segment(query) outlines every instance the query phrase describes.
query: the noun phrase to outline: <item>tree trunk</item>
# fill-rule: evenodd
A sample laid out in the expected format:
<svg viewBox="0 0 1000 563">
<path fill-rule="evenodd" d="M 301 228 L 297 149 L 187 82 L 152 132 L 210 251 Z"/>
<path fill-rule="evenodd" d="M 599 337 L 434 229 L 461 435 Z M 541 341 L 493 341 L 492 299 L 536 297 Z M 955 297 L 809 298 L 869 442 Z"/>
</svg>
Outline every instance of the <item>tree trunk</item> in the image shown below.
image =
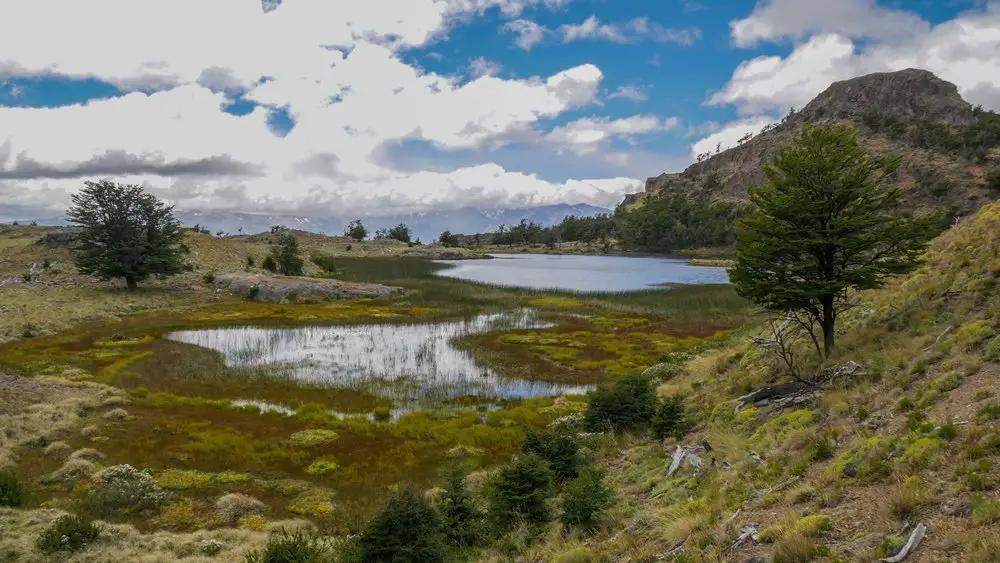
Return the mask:
<svg viewBox="0 0 1000 563">
<path fill-rule="evenodd" d="M 833 302 L 833 296 L 821 298 L 823 309 L 822 328 L 824 335 L 824 358 L 829 358 L 835 347 L 835 314 Z"/>
<path fill-rule="evenodd" d="M 125 279 L 128 291 L 135 291 L 137 288 L 137 281 L 134 277 L 130 276 L 125 276 Z"/>
</svg>

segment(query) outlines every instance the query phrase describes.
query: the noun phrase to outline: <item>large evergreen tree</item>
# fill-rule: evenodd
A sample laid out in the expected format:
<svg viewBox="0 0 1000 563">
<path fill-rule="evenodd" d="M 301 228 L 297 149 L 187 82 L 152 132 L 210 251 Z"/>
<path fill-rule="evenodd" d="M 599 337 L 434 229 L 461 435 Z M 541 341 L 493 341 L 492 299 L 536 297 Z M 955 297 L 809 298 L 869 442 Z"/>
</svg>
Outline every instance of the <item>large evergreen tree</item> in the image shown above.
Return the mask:
<svg viewBox="0 0 1000 563">
<path fill-rule="evenodd" d="M 748 190 L 754 210 L 739 222 L 739 233 L 735 251 L 736 264 L 729 274 L 739 294 L 777 313 L 795 312 L 821 328 L 823 336 L 823 356 L 829 356 L 835 345 L 835 323 L 851 291 L 882 287 L 887 277 L 913 271 L 936 222 L 933 218 L 915 219 L 897 210 L 902 192 L 886 182 L 899 166 L 899 157 L 870 157 L 860 142 L 857 130 L 845 125 L 825 126 L 807 126 L 795 141 L 781 149 L 772 162 L 765 166 L 765 184 Z"/>
<path fill-rule="evenodd" d="M 85 182 L 82 190 L 72 196 L 72 206 L 66 211 L 69 222 L 81 228 L 74 251 L 76 266 L 81 273 L 95 276 L 102 279 L 124 279 L 129 290 L 135 290 L 140 282 L 154 275 L 173 275 L 183 270 L 182 232 L 179 221 L 172 215 L 172 209 L 140 186 L 119 184 L 110 180 L 102 180 L 97 182 Z"/>
<path fill-rule="evenodd" d="M 490 518 L 498 529 L 506 530 L 520 520 L 530 524 L 543 524 L 549 521 L 550 515 L 547 502 L 554 495 L 553 479 L 554 475 L 544 460 L 533 454 L 516 456 L 512 461 L 499 469 L 490 481 L 488 496 Z"/>
</svg>

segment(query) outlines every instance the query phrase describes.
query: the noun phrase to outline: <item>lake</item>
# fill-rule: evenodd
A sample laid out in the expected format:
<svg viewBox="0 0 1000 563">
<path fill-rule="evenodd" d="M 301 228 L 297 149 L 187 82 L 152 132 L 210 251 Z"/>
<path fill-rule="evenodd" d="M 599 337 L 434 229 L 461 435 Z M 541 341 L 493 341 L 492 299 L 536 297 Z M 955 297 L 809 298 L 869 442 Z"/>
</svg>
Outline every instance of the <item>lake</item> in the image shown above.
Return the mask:
<svg viewBox="0 0 1000 563">
<path fill-rule="evenodd" d="M 398 408 L 429 406 L 451 399 L 469 396 L 487 400 L 517 399 L 587 392 L 588 386 L 556 384 L 503 377 L 493 369 L 477 364 L 471 352 L 457 348 L 454 343 L 457 338 L 487 332 L 546 327 L 550 325 L 538 321 L 534 310 L 526 309 L 505 313 L 486 314 L 460 321 L 414 324 L 376 324 L 352 326 L 313 326 L 277 328 L 247 326 L 178 331 L 167 334 L 167 338 L 217 351 L 223 356 L 226 366 L 232 368 L 272 367 L 276 376 L 314 387 L 349 389 L 392 400 Z M 267 409 L 281 412 L 282 405 L 267 405 Z"/>
<path fill-rule="evenodd" d="M 725 268 L 692 266 L 685 259 L 579 255 L 493 254 L 493 259 L 471 260 L 442 260 L 438 262 L 454 266 L 437 272 L 441 276 L 492 285 L 519 287 L 542 290 L 560 290 L 578 292 L 624 292 L 646 290 L 666 284 L 729 284 L 728 274 Z"/>
</svg>

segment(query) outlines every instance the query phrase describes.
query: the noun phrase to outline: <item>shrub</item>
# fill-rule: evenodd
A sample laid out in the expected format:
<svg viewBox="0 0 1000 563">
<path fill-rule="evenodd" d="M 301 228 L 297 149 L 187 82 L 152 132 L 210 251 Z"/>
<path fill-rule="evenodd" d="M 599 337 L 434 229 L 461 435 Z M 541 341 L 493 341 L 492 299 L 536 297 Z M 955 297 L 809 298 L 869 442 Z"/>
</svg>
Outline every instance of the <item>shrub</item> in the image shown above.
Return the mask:
<svg viewBox="0 0 1000 563">
<path fill-rule="evenodd" d="M 390 563 L 406 561 L 445 561 L 448 557 L 448 549 L 441 519 L 431 506 L 418 496 L 411 487 L 407 487 L 391 497 L 382 511 L 369 522 L 359 539 L 359 557 L 362 563 Z"/>
<path fill-rule="evenodd" d="M 485 530 L 484 525 L 484 516 L 475 504 L 466 484 L 467 470 L 459 466 L 446 469 L 444 489 L 439 498 L 438 510 L 441 515 L 446 536 L 452 545 L 463 547 L 468 547 L 477 545 L 482 541 Z"/>
<path fill-rule="evenodd" d="M 282 529 L 280 533 L 271 536 L 263 549 L 252 552 L 246 558 L 246 563 L 324 563 L 329 560 L 330 549 L 328 544 L 320 539 L 308 536 L 299 531 L 291 535 Z"/>
<path fill-rule="evenodd" d="M 127 464 L 108 467 L 94 475 L 92 486 L 88 494 L 88 502 L 92 510 L 103 516 L 158 508 L 166 500 L 166 494 L 154 481 L 150 475 Z"/>
<path fill-rule="evenodd" d="M 273 273 L 277 272 L 278 266 L 276 260 L 272 256 L 268 255 L 264 259 L 262 263 L 262 268 Z"/>
<path fill-rule="evenodd" d="M 489 517 L 499 529 L 508 529 L 520 520 L 535 524 L 543 524 L 549 520 L 549 511 L 547 502 L 554 494 L 552 484 L 553 474 L 544 460 L 533 454 L 517 456 L 498 470 L 489 483 L 487 495 L 489 507 Z"/>
<path fill-rule="evenodd" d="M 663 439 L 669 436 L 678 439 L 682 438 L 686 432 L 688 425 L 685 414 L 682 396 L 673 396 L 663 401 L 657 410 L 652 422 L 652 430 L 655 438 L 659 440 Z"/>
<path fill-rule="evenodd" d="M 334 274 L 337 270 L 335 257 L 332 255 L 317 252 L 310 255 L 310 260 L 320 268 L 325 274 Z"/>
<path fill-rule="evenodd" d="M 214 271 L 206 272 L 202 277 L 203 282 L 207 284 L 213 284 L 216 278 L 216 275 Z"/>
<path fill-rule="evenodd" d="M 898 487 L 895 493 L 890 500 L 890 507 L 892 514 L 902 521 L 909 520 L 915 513 L 919 507 L 931 501 L 930 495 L 925 490 L 922 482 L 918 477 L 914 476 L 906 479 L 906 481 Z"/>
<path fill-rule="evenodd" d="M 252 254 L 248 254 L 245 261 L 247 268 L 251 268 L 255 267 L 255 263 L 256 261 L 253 255 Z"/>
<path fill-rule="evenodd" d="M 990 190 L 994 192 L 1000 192 L 1000 168 L 995 168 L 989 172 L 986 176 L 986 187 Z"/>
<path fill-rule="evenodd" d="M 368 231 L 360 219 L 356 219 L 349 224 L 345 231 L 345 235 L 357 241 L 360 241 L 367 237 Z"/>
<path fill-rule="evenodd" d="M 203 554 L 212 557 L 220 553 L 224 547 L 224 543 L 216 539 L 206 539 L 199 543 L 199 551 Z"/>
<path fill-rule="evenodd" d="M 304 262 L 298 254 L 299 250 L 298 240 L 296 236 L 286 229 L 281 229 L 277 233 L 271 245 L 271 252 L 269 256 L 274 264 L 276 272 L 286 276 L 301 276 L 303 272 L 303 268 Z"/>
<path fill-rule="evenodd" d="M 101 532 L 101 527 L 76 515 L 63 515 L 56 519 L 49 527 L 42 531 L 36 541 L 36 547 L 45 554 L 52 554 L 62 551 L 68 551 L 73 552 L 81 550 L 97 539 Z"/>
<path fill-rule="evenodd" d="M 248 516 L 259 514 L 264 511 L 266 505 L 262 502 L 250 496 L 239 493 L 232 493 L 221 496 L 215 503 L 216 511 L 222 521 L 228 525 L 235 525 L 242 519 Z"/>
<path fill-rule="evenodd" d="M 628 375 L 618 379 L 611 388 L 600 388 L 591 395 L 585 417 L 586 426 L 590 431 L 613 430 L 630 430 L 649 423 L 653 417 L 655 409 L 655 395 L 647 379 L 637 375 Z"/>
<path fill-rule="evenodd" d="M 61 441 L 51 442 L 45 449 L 44 452 L 47 456 L 56 457 L 63 457 L 71 451 L 71 447 L 65 442 Z"/>
<path fill-rule="evenodd" d="M 324 429 L 308 429 L 291 434 L 289 439 L 290 443 L 295 446 L 302 447 L 314 447 L 330 443 L 337 440 L 339 436 L 335 431 Z"/>
<path fill-rule="evenodd" d="M 459 246 L 460 242 L 458 236 L 447 230 L 440 234 L 438 241 L 442 246 L 449 247 L 454 247 Z"/>
<path fill-rule="evenodd" d="M 522 453 L 538 455 L 548 463 L 550 468 L 559 479 L 571 479 L 577 476 L 577 465 L 579 461 L 579 445 L 571 437 L 550 432 L 537 432 L 528 428 L 522 446 Z"/>
<path fill-rule="evenodd" d="M 103 419 L 118 422 L 123 422 L 127 420 L 129 416 L 128 412 L 124 409 L 120 408 L 115 408 L 105 413 L 103 416 Z"/>
<path fill-rule="evenodd" d="M 595 525 L 600 513 L 613 504 L 613 491 L 605 485 L 603 472 L 592 468 L 585 468 L 577 478 L 567 483 L 563 495 L 563 512 L 561 518 L 562 523 L 568 527 L 577 527 L 585 529 L 592 529 Z"/>
<path fill-rule="evenodd" d="M 15 507 L 20 505 L 22 500 L 22 491 L 20 483 L 16 475 L 8 471 L 0 471 L 0 506 L 11 507 Z"/>
</svg>

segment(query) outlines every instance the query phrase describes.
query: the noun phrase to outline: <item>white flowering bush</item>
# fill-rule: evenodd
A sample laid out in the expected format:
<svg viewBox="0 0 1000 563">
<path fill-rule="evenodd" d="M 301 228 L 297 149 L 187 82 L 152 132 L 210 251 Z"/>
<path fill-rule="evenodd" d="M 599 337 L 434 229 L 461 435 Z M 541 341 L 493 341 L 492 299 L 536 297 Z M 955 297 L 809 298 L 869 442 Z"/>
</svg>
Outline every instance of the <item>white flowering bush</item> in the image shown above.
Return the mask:
<svg viewBox="0 0 1000 563">
<path fill-rule="evenodd" d="M 199 545 L 199 549 L 202 554 L 209 556 L 214 556 L 221 552 L 224 547 L 224 543 L 216 539 L 208 539 L 202 541 Z"/>
<path fill-rule="evenodd" d="M 95 474 L 92 479 L 92 486 L 88 494 L 88 501 L 92 509 L 103 516 L 158 508 L 166 500 L 166 494 L 154 481 L 150 475 L 126 464 L 107 468 Z"/>
<path fill-rule="evenodd" d="M 266 507 L 264 503 L 250 496 L 239 493 L 231 493 L 223 496 L 218 499 L 215 504 L 217 513 L 222 521 L 229 525 L 235 525 L 243 518 L 263 512 Z"/>
</svg>

